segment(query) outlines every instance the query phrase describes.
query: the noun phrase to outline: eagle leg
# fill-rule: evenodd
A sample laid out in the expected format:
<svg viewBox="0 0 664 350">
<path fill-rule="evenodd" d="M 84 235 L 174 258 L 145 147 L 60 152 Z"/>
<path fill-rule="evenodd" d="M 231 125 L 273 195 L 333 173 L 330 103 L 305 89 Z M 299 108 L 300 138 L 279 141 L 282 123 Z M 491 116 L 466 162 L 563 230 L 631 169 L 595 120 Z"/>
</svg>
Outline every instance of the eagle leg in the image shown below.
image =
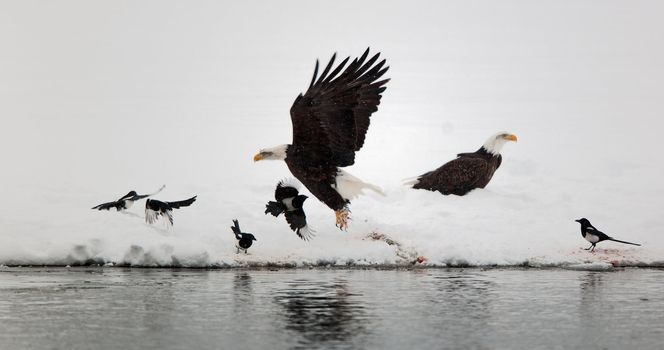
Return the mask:
<svg viewBox="0 0 664 350">
<path fill-rule="evenodd" d="M 346 207 L 343 208 L 339 210 L 335 210 L 336 220 L 336 226 L 341 230 L 347 231 L 348 224 L 348 220 L 350 220 L 350 210 Z"/>
</svg>

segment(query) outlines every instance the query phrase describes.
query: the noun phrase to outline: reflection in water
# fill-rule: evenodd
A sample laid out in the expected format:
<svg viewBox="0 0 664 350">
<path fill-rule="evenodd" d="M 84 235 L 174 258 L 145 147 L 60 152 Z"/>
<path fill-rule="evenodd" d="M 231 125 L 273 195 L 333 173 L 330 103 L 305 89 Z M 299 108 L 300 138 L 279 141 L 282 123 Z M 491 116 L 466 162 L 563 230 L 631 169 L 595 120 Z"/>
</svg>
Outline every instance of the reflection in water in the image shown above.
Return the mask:
<svg viewBox="0 0 664 350">
<path fill-rule="evenodd" d="M 366 317 L 365 307 L 353 298 L 361 297 L 348 292 L 347 282 L 343 280 L 337 280 L 330 282 L 314 282 L 303 280 L 296 280 L 288 283 L 288 287 L 276 293 L 275 302 L 282 307 L 287 330 L 294 331 L 302 336 L 301 346 L 320 345 L 327 342 L 346 342 L 356 336 L 365 332 L 362 320 Z"/>
<path fill-rule="evenodd" d="M 182 277 L 175 271 L 171 271 L 168 275 L 160 271 L 148 270 L 140 270 L 136 273 L 130 274 L 130 278 L 126 281 L 127 285 L 141 285 L 142 288 L 149 289 L 150 293 L 140 293 L 140 302 L 134 305 L 138 314 L 142 316 L 142 325 L 147 329 L 154 332 L 168 331 L 176 328 L 177 324 L 173 324 L 173 314 L 176 312 L 177 304 L 174 293 L 173 283 Z"/>
<path fill-rule="evenodd" d="M 580 285 L 581 301 L 579 307 L 580 316 L 582 320 L 586 319 L 590 313 L 592 316 L 598 309 L 602 310 L 603 296 L 603 277 L 607 273 L 603 272 L 590 271 L 579 277 Z"/>
<path fill-rule="evenodd" d="M 616 319 L 622 320 L 627 319 L 621 315 L 621 305 L 612 301 L 610 296 L 606 293 L 604 282 L 604 277 L 612 272 L 605 272 L 589 271 L 579 277 L 579 284 L 580 300 L 577 313 L 579 327 L 584 329 L 586 340 L 596 344 L 601 343 L 606 336 L 606 331 L 609 330 L 618 332 L 618 329 L 629 330 L 632 326 L 624 322 L 615 323 Z"/>
<path fill-rule="evenodd" d="M 402 271 L 346 271 L 324 270 L 277 271 L 225 270 L 214 271 L 105 268 L 102 273 L 87 273 L 82 269 L 41 269 L 1 268 L 0 273 L 0 349 L 117 349 L 294 349 L 495 349 L 660 349 L 664 333 L 664 313 L 658 312 L 664 305 L 661 282 L 664 274 L 661 270 L 630 269 L 617 272 L 596 272 L 547 269 L 477 271 L 453 269 Z"/>
<path fill-rule="evenodd" d="M 597 298 L 600 293 L 603 282 L 603 275 L 606 273 L 591 271 L 586 274 L 580 277 L 580 282 L 581 298 L 584 303 L 593 301 Z"/>
<path fill-rule="evenodd" d="M 488 334 L 486 330 L 490 328 L 491 316 L 491 304 L 494 299 L 490 292 L 496 288 L 495 283 L 487 279 L 484 275 L 462 271 L 455 271 L 450 273 L 434 273 L 431 280 L 432 293 L 429 300 L 428 317 L 435 321 L 433 326 L 441 342 L 447 343 L 450 348 L 484 348 Z M 467 336 L 472 329 L 472 337 Z"/>
<path fill-rule="evenodd" d="M 489 309 L 491 300 L 490 291 L 495 288 L 494 283 L 486 279 L 484 276 L 472 273 L 460 272 L 434 276 L 433 281 L 437 292 L 434 296 L 432 303 L 437 304 L 443 304 L 443 309 L 452 306 L 456 309 L 462 308 L 462 313 L 468 317 L 479 320 L 486 320 L 489 313 Z"/>
<path fill-rule="evenodd" d="M 253 296 L 252 279 L 250 274 L 245 271 L 236 271 L 233 280 L 233 291 L 234 305 L 244 307 L 244 304 L 250 302 Z"/>
</svg>

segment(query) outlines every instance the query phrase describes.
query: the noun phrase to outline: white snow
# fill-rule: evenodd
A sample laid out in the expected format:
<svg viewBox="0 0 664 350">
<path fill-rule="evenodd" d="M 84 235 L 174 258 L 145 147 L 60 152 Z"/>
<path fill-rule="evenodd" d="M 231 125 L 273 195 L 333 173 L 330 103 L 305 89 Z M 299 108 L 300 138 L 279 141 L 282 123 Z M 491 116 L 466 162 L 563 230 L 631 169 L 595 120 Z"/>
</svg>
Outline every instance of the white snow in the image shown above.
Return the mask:
<svg viewBox="0 0 664 350">
<path fill-rule="evenodd" d="M 127 9 L 112 2 L 67 1 L 33 7 L 32 1 L 11 1 L 0 3 L 0 156 L 0 265 L 72 265 L 84 263 L 143 266 L 346 265 L 407 265 L 422 255 L 427 266 L 492 265 L 567 266 L 664 266 L 664 193 L 662 145 L 664 82 L 663 5 L 659 2 L 485 1 L 421 4 L 342 1 L 327 5 L 302 1 L 283 3 L 200 3 L 195 6 L 173 1 L 132 3 Z M 370 193 L 353 201 L 349 232 L 336 229 L 334 213 L 311 196 L 304 204 L 309 223 L 317 237 L 306 243 L 289 230 L 284 219 L 263 214 L 278 181 L 290 175 L 283 161 L 252 163 L 252 156 L 262 148 L 291 141 L 289 109 L 294 98 L 308 86 L 316 57 L 324 61 L 336 50 L 340 56 L 361 54 L 367 45 L 382 52 L 391 68 L 386 92 L 350 173 L 383 189 L 385 197 Z M 436 168 L 459 153 L 477 150 L 488 136 L 500 130 L 512 131 L 520 140 L 503 148 L 503 163 L 486 189 L 458 197 L 408 189 L 400 181 Z M 171 202 L 199 195 L 193 206 L 174 211 L 174 228 L 144 223 L 143 200 L 124 213 L 89 210 L 94 205 L 119 198 L 130 190 L 146 193 L 165 183 L 167 187 L 154 198 Z M 642 248 L 611 242 L 600 242 L 594 254 L 589 252 L 575 219 L 583 217 L 614 238 L 643 244 Z M 236 253 L 231 219 L 258 238 L 247 255 Z M 399 244 L 367 238 L 372 233 L 383 234 Z"/>
</svg>

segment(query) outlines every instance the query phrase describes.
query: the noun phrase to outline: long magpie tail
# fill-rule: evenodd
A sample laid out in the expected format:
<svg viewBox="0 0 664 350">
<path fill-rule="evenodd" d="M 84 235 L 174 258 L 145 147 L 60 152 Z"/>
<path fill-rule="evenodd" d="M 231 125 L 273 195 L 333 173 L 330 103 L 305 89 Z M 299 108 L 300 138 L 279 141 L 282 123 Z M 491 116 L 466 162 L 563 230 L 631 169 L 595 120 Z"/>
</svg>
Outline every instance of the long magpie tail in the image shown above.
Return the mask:
<svg viewBox="0 0 664 350">
<path fill-rule="evenodd" d="M 618 240 L 613 238 L 609 238 L 609 240 L 616 242 L 622 243 L 624 244 L 628 244 L 637 246 L 641 246 L 641 244 L 634 243 L 625 241 Z"/>
<path fill-rule="evenodd" d="M 233 222 L 234 226 L 231 226 L 231 228 L 236 237 L 237 240 L 241 239 L 242 235 L 241 229 L 240 228 L 239 223 L 237 219 L 234 219 Z"/>
</svg>

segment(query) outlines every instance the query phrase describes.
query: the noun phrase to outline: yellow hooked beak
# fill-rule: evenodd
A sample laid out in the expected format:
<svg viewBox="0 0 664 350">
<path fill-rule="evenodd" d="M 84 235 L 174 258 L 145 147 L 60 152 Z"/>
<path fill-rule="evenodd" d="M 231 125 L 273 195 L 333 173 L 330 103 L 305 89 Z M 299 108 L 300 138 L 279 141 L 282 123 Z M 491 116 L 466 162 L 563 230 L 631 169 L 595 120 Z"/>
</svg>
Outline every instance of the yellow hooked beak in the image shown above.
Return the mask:
<svg viewBox="0 0 664 350">
<path fill-rule="evenodd" d="M 261 153 L 256 153 L 258 154 L 254 155 L 253 160 L 255 162 L 259 161 L 263 159 L 263 155 L 262 157 Z"/>
<path fill-rule="evenodd" d="M 504 139 L 509 141 L 513 141 L 516 142 L 517 140 L 517 136 L 512 134 L 507 134 L 509 135 L 504 136 Z"/>
</svg>

